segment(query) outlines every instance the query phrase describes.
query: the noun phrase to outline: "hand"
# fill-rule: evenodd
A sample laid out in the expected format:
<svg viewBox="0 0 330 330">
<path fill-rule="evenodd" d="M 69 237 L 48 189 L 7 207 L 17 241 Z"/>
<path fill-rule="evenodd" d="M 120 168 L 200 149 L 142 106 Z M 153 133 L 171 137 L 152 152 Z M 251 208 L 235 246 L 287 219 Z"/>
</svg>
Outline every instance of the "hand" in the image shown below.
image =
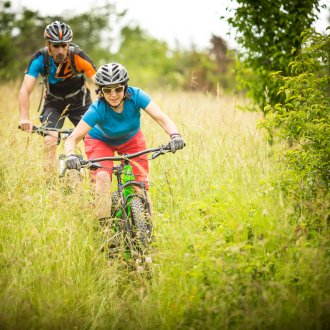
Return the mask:
<svg viewBox="0 0 330 330">
<path fill-rule="evenodd" d="M 183 149 L 185 146 L 186 145 L 184 141 L 180 135 L 181 134 L 172 134 L 171 136 L 171 140 L 169 144 L 170 144 L 171 152 L 175 153 L 177 149 L 178 150 Z"/>
<path fill-rule="evenodd" d="M 33 126 L 32 122 L 30 120 L 26 119 L 22 119 L 21 121 L 20 119 L 19 128 L 23 131 L 25 131 L 32 132 Z"/>
<path fill-rule="evenodd" d="M 66 155 L 65 161 L 66 167 L 69 169 L 75 169 L 79 171 L 81 169 L 81 165 L 79 157 L 76 155 L 68 155 L 67 157 Z"/>
</svg>

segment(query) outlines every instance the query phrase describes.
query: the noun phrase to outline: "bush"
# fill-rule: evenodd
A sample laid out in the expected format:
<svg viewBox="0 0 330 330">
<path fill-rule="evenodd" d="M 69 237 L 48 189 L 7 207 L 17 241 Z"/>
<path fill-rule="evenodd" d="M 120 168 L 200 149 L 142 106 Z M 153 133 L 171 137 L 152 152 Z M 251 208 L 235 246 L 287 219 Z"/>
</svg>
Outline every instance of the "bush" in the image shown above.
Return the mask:
<svg viewBox="0 0 330 330">
<path fill-rule="evenodd" d="M 281 81 L 282 85 L 277 94 L 283 94 L 285 101 L 274 106 L 269 104 L 265 109 L 269 114 L 260 126 L 267 128 L 269 132 L 284 140 L 289 141 L 289 148 L 282 149 L 282 154 L 288 167 L 285 173 L 290 180 L 288 191 L 294 192 L 297 197 L 308 203 L 304 205 L 314 205 L 311 209 L 315 212 L 315 206 L 311 201 L 321 198 L 325 203 L 320 202 L 324 209 L 328 208 L 327 198 L 329 194 L 330 154 L 330 118 L 329 114 L 330 102 L 330 78 L 329 74 L 330 62 L 330 36 L 309 31 L 304 36 L 304 41 L 302 50 L 290 64 L 291 75 L 283 76 L 279 71 L 273 74 L 274 81 Z"/>
</svg>

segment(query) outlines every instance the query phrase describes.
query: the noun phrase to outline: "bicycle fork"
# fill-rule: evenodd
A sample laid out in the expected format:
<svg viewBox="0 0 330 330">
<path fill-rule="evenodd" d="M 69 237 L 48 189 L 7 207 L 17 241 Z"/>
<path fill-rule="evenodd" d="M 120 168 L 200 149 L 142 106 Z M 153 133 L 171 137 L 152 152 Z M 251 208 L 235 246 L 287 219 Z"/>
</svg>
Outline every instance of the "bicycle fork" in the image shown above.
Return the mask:
<svg viewBox="0 0 330 330">
<path fill-rule="evenodd" d="M 142 200 L 148 213 L 150 214 L 150 205 L 149 205 L 145 189 L 145 183 L 135 181 L 135 177 L 133 173 L 132 168 L 129 164 L 124 163 L 114 167 L 113 169 L 115 174 L 117 178 L 119 195 L 123 199 L 119 202 L 121 203 L 121 207 L 114 216 L 118 219 L 125 217 L 125 229 L 128 233 L 131 230 L 130 225 L 130 221 L 126 221 L 131 217 L 131 211 L 130 200 L 135 196 L 139 197 L 141 198 L 140 194 L 136 193 L 134 187 L 136 187 L 141 191 L 142 195 Z"/>
</svg>

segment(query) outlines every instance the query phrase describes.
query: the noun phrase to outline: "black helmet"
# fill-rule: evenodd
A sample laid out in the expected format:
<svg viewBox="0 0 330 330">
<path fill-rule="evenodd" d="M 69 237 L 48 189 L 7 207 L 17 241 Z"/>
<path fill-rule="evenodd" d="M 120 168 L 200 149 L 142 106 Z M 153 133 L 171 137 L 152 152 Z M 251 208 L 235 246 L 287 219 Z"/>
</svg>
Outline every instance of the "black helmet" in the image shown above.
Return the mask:
<svg viewBox="0 0 330 330">
<path fill-rule="evenodd" d="M 47 26 L 44 32 L 44 35 L 45 39 L 52 43 L 67 43 L 71 41 L 72 39 L 73 34 L 71 29 L 70 26 L 64 23 L 58 22 L 60 21 L 55 21 Z"/>
<path fill-rule="evenodd" d="M 95 80 L 96 85 L 101 86 L 105 86 L 113 84 L 125 84 L 128 82 L 129 78 L 128 73 L 124 66 L 118 63 L 108 63 L 110 64 L 105 64 L 100 67 L 97 71 L 96 73 Z"/>
</svg>

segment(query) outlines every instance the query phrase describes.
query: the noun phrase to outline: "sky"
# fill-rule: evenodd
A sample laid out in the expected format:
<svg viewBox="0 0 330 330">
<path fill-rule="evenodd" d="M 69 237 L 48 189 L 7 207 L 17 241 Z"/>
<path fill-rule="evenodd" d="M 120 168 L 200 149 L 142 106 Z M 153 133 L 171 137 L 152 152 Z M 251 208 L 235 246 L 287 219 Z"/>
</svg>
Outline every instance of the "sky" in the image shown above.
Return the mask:
<svg viewBox="0 0 330 330">
<path fill-rule="evenodd" d="M 227 16 L 226 7 L 233 7 L 231 0 L 165 0 L 161 1 L 153 0 L 113 0 L 118 10 L 127 9 L 126 22 L 134 23 L 135 22 L 152 36 L 156 38 L 167 42 L 170 48 L 174 48 L 178 44 L 182 47 L 190 49 L 191 44 L 200 49 L 204 49 L 210 46 L 210 39 L 213 34 L 221 37 L 226 40 L 230 48 L 235 48 L 236 44 L 234 38 L 234 33 L 232 32 L 224 19 L 220 19 L 221 16 Z M 60 0 L 53 1 L 45 0 L 11 0 L 12 8 L 18 11 L 23 7 L 37 11 L 42 15 L 60 15 L 64 12 L 71 12 L 73 15 L 88 11 L 92 6 L 104 4 L 104 0 L 79 0 L 77 7 L 76 1 Z M 330 0 L 321 0 L 321 3 L 326 5 L 328 9 L 322 9 L 320 17 L 315 26 L 318 32 L 324 33 L 328 24 L 328 19 L 330 8 Z"/>
</svg>

